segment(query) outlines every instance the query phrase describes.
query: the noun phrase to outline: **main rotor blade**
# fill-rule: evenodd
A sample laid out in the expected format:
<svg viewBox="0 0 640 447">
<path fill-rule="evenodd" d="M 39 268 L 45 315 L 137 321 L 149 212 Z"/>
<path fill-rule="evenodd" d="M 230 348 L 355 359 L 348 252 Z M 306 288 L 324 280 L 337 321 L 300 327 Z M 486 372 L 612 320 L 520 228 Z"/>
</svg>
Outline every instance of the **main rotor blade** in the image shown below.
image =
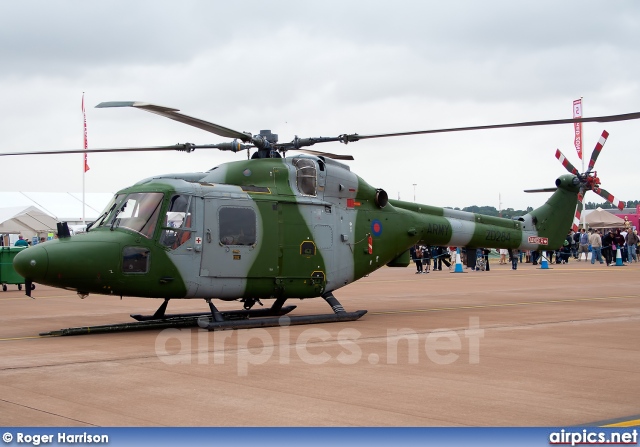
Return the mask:
<svg viewBox="0 0 640 447">
<path fill-rule="evenodd" d="M 97 105 L 96 108 L 123 107 L 133 107 L 157 114 L 188 125 L 199 128 L 223 137 L 236 138 L 246 142 L 251 141 L 252 137 L 249 133 L 244 133 L 203 120 L 179 113 L 179 109 L 166 107 L 143 102 L 129 101 L 115 101 L 113 102 L 103 102 Z"/>
<path fill-rule="evenodd" d="M 191 152 L 189 143 L 185 144 L 181 144 L 170 146 L 142 147 L 116 148 L 92 149 L 79 149 L 63 150 L 41 151 L 18 152 L 6 153 L 0 153 L 0 156 L 38 155 L 86 153 L 122 152 L 162 151 L 167 151 L 174 150 Z"/>
<path fill-rule="evenodd" d="M 325 152 L 318 151 L 306 149 L 293 149 L 291 150 L 295 150 L 299 152 L 307 153 L 318 156 L 324 156 L 332 159 L 339 160 L 354 160 L 354 157 L 351 155 L 342 155 Z"/>
<path fill-rule="evenodd" d="M 590 172 L 592 170 L 599 155 L 609 135 L 609 134 L 605 129 L 601 135 L 601 136 L 592 153 L 591 158 L 589 162 L 587 172 Z"/>
<path fill-rule="evenodd" d="M 615 197 L 607 191 L 598 187 L 594 188 L 593 187 L 593 191 L 600 196 L 612 204 L 616 206 L 621 210 L 625 209 L 624 208 L 624 202 L 620 201 L 616 201 Z"/>
<path fill-rule="evenodd" d="M 363 135 L 353 134 L 343 135 L 342 142 L 351 142 L 366 139 L 390 137 L 415 135 L 476 130 L 481 130 L 505 128 L 527 127 L 566 124 L 582 122 L 613 122 L 640 119 L 640 112 L 603 116 L 553 120 L 534 121 L 514 123 L 476 126 L 426 130 L 420 131 L 404 132 L 381 134 Z"/>
<path fill-rule="evenodd" d="M 234 141 L 215 144 L 201 145 L 197 145 L 190 143 L 178 144 L 170 146 L 136 147 L 118 148 L 78 149 L 64 150 L 42 151 L 17 152 L 7 153 L 0 153 L 0 156 L 40 155 L 61 154 L 88 153 L 123 152 L 165 151 L 173 151 L 192 152 L 196 149 L 215 149 L 236 152 L 254 147 L 250 145 L 243 145 L 235 140 Z"/>
<path fill-rule="evenodd" d="M 555 155 L 556 157 L 567 170 L 571 173 L 575 175 L 579 174 L 578 173 L 578 170 L 573 166 L 559 149 L 557 149 Z"/>
</svg>

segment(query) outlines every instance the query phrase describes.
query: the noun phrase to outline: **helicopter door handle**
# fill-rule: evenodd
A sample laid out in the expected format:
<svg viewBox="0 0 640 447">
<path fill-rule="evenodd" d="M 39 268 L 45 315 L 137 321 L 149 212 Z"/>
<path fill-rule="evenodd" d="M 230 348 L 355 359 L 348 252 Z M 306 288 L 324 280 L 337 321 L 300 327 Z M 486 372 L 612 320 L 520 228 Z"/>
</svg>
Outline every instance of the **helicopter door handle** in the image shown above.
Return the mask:
<svg viewBox="0 0 640 447">
<path fill-rule="evenodd" d="M 212 230 L 208 229 L 206 231 L 206 238 L 208 243 L 211 243 L 212 238 L 211 237 L 211 231 Z"/>
</svg>

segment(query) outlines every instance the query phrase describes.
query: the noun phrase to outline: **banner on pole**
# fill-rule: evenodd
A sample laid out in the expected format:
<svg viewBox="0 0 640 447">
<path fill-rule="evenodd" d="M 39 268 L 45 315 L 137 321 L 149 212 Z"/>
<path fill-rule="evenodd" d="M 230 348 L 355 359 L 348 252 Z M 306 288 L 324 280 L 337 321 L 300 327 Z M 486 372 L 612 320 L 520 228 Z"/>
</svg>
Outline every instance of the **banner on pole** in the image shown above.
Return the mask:
<svg viewBox="0 0 640 447">
<path fill-rule="evenodd" d="M 582 123 L 574 123 L 574 129 L 575 133 L 574 144 L 578 155 L 581 161 L 582 159 Z M 582 98 L 573 101 L 573 118 L 582 118 Z"/>
</svg>

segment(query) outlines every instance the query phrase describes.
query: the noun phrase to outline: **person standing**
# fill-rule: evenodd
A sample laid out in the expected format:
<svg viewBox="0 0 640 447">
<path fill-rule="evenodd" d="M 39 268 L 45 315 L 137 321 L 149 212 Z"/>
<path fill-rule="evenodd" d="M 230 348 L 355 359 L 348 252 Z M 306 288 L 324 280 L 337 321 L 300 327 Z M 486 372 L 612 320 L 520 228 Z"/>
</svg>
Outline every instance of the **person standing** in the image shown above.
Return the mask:
<svg viewBox="0 0 640 447">
<path fill-rule="evenodd" d="M 614 238 L 615 249 L 613 251 L 613 260 L 617 260 L 617 250 L 620 250 L 621 254 L 621 261 L 624 263 L 626 260 L 626 253 L 624 245 L 625 245 L 625 235 L 622 234 L 620 229 L 617 229 L 613 236 Z M 618 261 L 612 261 L 613 263 Z"/>
<path fill-rule="evenodd" d="M 628 253 L 628 263 L 637 262 L 637 258 L 636 253 L 637 245 L 640 241 L 640 239 L 637 234 L 637 230 L 629 230 L 626 236 L 626 241 Z"/>
<path fill-rule="evenodd" d="M 431 249 L 431 256 L 433 260 L 433 271 L 437 271 L 438 269 L 442 270 L 442 262 L 441 258 L 439 254 L 440 252 L 438 247 L 436 246 L 432 246 Z"/>
<path fill-rule="evenodd" d="M 539 250 L 531 250 L 530 253 L 530 258 L 533 266 L 538 264 L 538 259 L 539 259 L 541 255 Z"/>
<path fill-rule="evenodd" d="M 511 250 L 511 254 L 512 270 L 517 270 L 518 261 L 519 257 L 519 250 L 516 248 L 515 248 Z"/>
<path fill-rule="evenodd" d="M 483 248 L 483 253 L 485 261 L 485 271 L 490 271 L 489 259 L 489 255 L 491 251 L 491 249 L 485 248 L 484 250 Z"/>
<path fill-rule="evenodd" d="M 477 259 L 478 261 L 478 251 L 477 249 L 467 248 L 466 263 L 467 268 L 469 268 L 473 271 L 475 271 L 477 266 L 478 266 Z"/>
<path fill-rule="evenodd" d="M 584 252 L 585 255 L 585 262 L 588 258 L 588 254 L 589 250 L 588 248 L 589 242 L 589 237 L 584 228 L 580 231 L 579 237 L 579 241 L 578 262 L 582 261 L 581 260 L 581 257 Z"/>
<path fill-rule="evenodd" d="M 419 274 L 423 272 L 422 257 L 422 252 L 419 246 L 415 244 L 410 250 L 410 254 L 416 265 L 416 270 L 417 268 L 416 274 Z"/>
<path fill-rule="evenodd" d="M 589 242 L 592 248 L 592 256 L 591 263 L 594 264 L 597 258 L 601 265 L 603 262 L 601 252 L 602 248 L 602 240 L 599 233 L 593 230 L 589 238 Z"/>
<path fill-rule="evenodd" d="M 426 246 L 421 246 L 423 258 L 423 273 L 429 273 L 431 266 L 431 254 L 430 247 Z"/>
<path fill-rule="evenodd" d="M 508 250 L 506 249 L 499 249 L 500 257 L 499 265 L 500 264 L 507 264 L 507 260 Z"/>
<path fill-rule="evenodd" d="M 609 266 L 612 262 L 613 257 L 612 252 L 612 248 L 615 244 L 614 242 L 614 238 L 612 230 L 606 230 L 606 234 L 602 238 L 602 254 L 605 260 L 607 266 Z"/>
<path fill-rule="evenodd" d="M 23 235 L 19 235 L 19 239 L 15 242 L 14 246 L 17 247 L 28 247 L 28 243 L 23 237 Z"/>
<path fill-rule="evenodd" d="M 570 234 L 572 239 L 571 242 L 571 255 L 574 259 L 578 259 L 578 253 L 579 243 L 580 233 L 572 231 L 571 229 Z"/>
</svg>

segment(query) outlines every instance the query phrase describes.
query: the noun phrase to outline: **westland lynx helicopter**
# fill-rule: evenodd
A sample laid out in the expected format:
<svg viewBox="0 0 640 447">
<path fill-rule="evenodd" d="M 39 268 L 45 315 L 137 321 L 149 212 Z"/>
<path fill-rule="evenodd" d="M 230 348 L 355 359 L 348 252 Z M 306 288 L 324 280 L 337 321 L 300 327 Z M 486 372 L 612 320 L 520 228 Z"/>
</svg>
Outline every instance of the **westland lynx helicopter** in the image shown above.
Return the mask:
<svg viewBox="0 0 640 447">
<path fill-rule="evenodd" d="M 332 293 L 384 266 L 405 267 L 410 264 L 409 248 L 418 242 L 439 246 L 517 248 L 529 250 L 554 249 L 562 245 L 576 210 L 578 196 L 590 189 L 609 200 L 592 168 L 600 149 L 594 150 L 588 171 L 582 174 L 565 163 L 571 173 L 558 176 L 550 199 L 542 206 L 515 220 L 493 217 L 390 199 L 385 191 L 369 184 L 337 160 L 352 158 L 302 148 L 325 142 L 349 143 L 365 139 L 447 132 L 585 122 L 614 122 L 640 118 L 640 113 L 586 118 L 528 122 L 372 135 L 345 134 L 335 137 L 297 138 L 288 143 L 278 143 L 277 135 L 265 130 L 254 136 L 182 114 L 178 110 L 142 102 L 106 102 L 96 107 L 136 107 L 207 131 L 234 141 L 207 145 L 184 144 L 156 147 L 50 151 L 45 154 L 73 153 L 215 149 L 233 151 L 256 149 L 250 160 L 226 163 L 205 172 L 162 175 L 148 178 L 118 192 L 95 221 L 89 225 L 86 233 L 70 236 L 65 223 L 59 226 L 59 239 L 36 245 L 15 256 L 14 269 L 26 279 L 26 292 L 30 296 L 33 282 L 76 291 L 83 298 L 89 293 L 163 299 L 163 303 L 153 315 L 131 315 L 137 322 L 102 327 L 105 331 L 164 325 L 196 325 L 212 330 L 274 326 L 297 306 L 285 306 L 286 300 L 322 297 L 332 309 L 332 313 L 307 316 L 287 316 L 286 325 L 358 320 L 366 311 L 347 312 Z M 170 299 L 205 299 L 210 311 L 197 314 L 166 314 Z M 212 300 L 240 301 L 244 308 L 234 311 L 219 311 Z M 95 332 L 101 327 L 67 329 L 59 334 Z M 270 298 L 274 302 L 269 308 L 253 309 L 254 305 Z M 284 157 L 288 150 L 305 153 Z M 34 152 L 2 155 L 43 154 Z"/>
</svg>

